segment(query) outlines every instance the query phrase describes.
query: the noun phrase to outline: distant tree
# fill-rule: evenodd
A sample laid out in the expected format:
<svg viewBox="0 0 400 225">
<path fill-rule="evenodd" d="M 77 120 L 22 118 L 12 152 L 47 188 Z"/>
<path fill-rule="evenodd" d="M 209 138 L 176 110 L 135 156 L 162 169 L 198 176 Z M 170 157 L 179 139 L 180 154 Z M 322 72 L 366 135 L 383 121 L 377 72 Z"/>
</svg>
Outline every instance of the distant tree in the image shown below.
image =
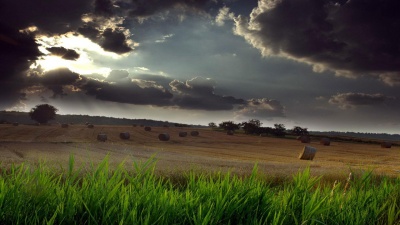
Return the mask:
<svg viewBox="0 0 400 225">
<path fill-rule="evenodd" d="M 284 124 L 274 124 L 273 134 L 277 136 L 284 136 L 286 135 L 285 131 L 286 129 Z"/>
<path fill-rule="evenodd" d="M 209 122 L 211 123 L 208 123 L 208 125 L 210 128 L 214 128 L 218 126 L 213 122 Z"/>
<path fill-rule="evenodd" d="M 225 130 L 236 130 L 240 128 L 240 124 L 235 124 L 234 122 L 230 121 L 225 121 L 221 123 L 220 122 L 219 127 Z"/>
<path fill-rule="evenodd" d="M 260 120 L 256 119 L 252 119 L 247 122 L 253 124 L 257 127 L 261 127 L 262 123 L 261 124 Z"/>
<path fill-rule="evenodd" d="M 244 122 L 240 124 L 247 135 L 248 134 L 258 134 L 261 132 L 259 131 L 262 123 L 261 124 L 260 120 L 254 119 L 252 119 L 247 122 Z"/>
<path fill-rule="evenodd" d="M 304 135 L 309 135 L 308 128 L 303 128 L 299 126 L 294 126 L 292 130 L 291 131 L 292 134 L 295 135 L 301 136 Z"/>
<path fill-rule="evenodd" d="M 50 120 L 51 120 L 55 119 L 56 113 L 58 110 L 58 109 L 51 105 L 47 104 L 40 104 L 42 105 L 37 105 L 33 108 L 30 110 L 29 115 L 31 118 L 31 119 L 36 121 L 41 124 L 46 123 Z"/>
<path fill-rule="evenodd" d="M 270 127 L 262 127 L 258 128 L 256 135 L 257 134 L 273 134 L 274 129 Z"/>
</svg>

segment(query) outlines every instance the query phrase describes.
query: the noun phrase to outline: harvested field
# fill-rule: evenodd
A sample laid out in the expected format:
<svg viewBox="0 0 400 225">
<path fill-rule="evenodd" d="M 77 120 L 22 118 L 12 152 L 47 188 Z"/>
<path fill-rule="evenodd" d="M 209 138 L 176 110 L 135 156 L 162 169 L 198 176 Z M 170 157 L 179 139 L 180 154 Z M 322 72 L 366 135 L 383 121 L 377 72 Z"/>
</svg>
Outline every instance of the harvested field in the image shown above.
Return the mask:
<svg viewBox="0 0 400 225">
<path fill-rule="evenodd" d="M 77 164 L 97 163 L 104 159 L 108 154 L 110 163 L 115 166 L 124 161 L 128 163 L 133 160 L 146 160 L 154 155 L 158 161 L 156 169 L 164 172 L 181 171 L 190 169 L 211 171 L 220 170 L 224 171 L 229 170 L 236 173 L 249 173 L 257 161 L 260 170 L 268 174 L 290 174 L 308 166 L 314 174 L 346 174 L 350 168 L 354 170 L 363 169 L 373 169 L 376 174 L 400 175 L 400 147 L 394 146 L 389 149 L 384 149 L 379 145 L 338 142 L 331 142 L 331 146 L 324 146 L 315 140 L 305 144 L 294 139 L 253 136 L 238 133 L 233 136 L 228 135 L 224 132 L 213 131 L 208 129 L 199 129 L 200 135 L 183 138 L 179 137 L 179 132 L 185 131 L 190 132 L 193 128 L 153 127 L 151 133 L 140 127 L 124 126 L 96 126 L 92 129 L 87 129 L 86 125 L 75 125 L 65 129 L 59 126 L 36 126 L 19 124 L 20 126 L 0 125 L 0 157 L 3 167 L 15 163 L 37 164 L 40 160 L 55 165 L 60 164 L 67 165 L 70 154 L 74 154 Z M 298 155 L 306 144 L 317 149 L 317 153 L 313 161 L 298 160 Z M 158 134 L 168 132 L 171 139 L 167 142 L 159 141 Z M 120 140 L 120 134 L 121 130 L 129 132 L 131 137 L 129 140 Z M 98 133 L 107 133 L 107 142 L 97 142 Z"/>
</svg>

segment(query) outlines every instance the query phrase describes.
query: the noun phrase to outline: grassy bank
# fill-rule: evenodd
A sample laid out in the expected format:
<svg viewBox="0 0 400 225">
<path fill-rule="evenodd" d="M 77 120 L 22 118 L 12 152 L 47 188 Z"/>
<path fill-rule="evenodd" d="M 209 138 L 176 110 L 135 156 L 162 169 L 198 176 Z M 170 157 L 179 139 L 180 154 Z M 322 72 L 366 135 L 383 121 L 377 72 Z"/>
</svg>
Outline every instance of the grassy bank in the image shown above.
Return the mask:
<svg viewBox="0 0 400 225">
<path fill-rule="evenodd" d="M 69 167 L 60 172 L 41 164 L 34 168 L 24 165 L 15 166 L 1 171 L 0 182 L 0 224 L 342 224 L 400 224 L 400 179 L 384 178 L 376 179 L 367 173 L 357 176 L 349 182 L 344 179 L 331 185 L 321 182 L 321 177 L 312 177 L 309 168 L 295 175 L 291 179 L 278 183 L 272 183 L 270 179 L 258 174 L 256 166 L 251 176 L 241 178 L 231 174 L 205 174 L 190 172 L 172 177 L 159 177 L 154 172 L 154 163 L 150 160 L 143 163 L 133 163 L 131 169 L 126 169 L 126 165 L 122 165 L 116 170 L 110 171 L 107 159 L 98 165 L 91 168 L 74 168 L 74 160 L 71 156 Z"/>
</svg>

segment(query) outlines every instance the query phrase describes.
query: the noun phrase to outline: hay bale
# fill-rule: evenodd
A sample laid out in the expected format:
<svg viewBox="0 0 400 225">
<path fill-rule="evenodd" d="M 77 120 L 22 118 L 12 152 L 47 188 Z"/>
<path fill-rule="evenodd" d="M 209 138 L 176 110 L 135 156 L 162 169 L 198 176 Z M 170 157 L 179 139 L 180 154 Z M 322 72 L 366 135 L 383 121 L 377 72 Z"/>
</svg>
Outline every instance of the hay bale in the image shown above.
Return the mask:
<svg viewBox="0 0 400 225">
<path fill-rule="evenodd" d="M 188 133 L 186 132 L 179 132 L 179 137 L 186 137 Z"/>
<path fill-rule="evenodd" d="M 170 135 L 166 133 L 160 133 L 158 137 L 160 141 L 169 141 L 170 137 Z"/>
<path fill-rule="evenodd" d="M 310 143 L 311 139 L 309 136 L 304 135 L 297 138 L 301 143 Z"/>
<path fill-rule="evenodd" d="M 19 126 L 19 123 L 18 122 L 14 122 L 13 125 L 14 126 Z"/>
<path fill-rule="evenodd" d="M 70 126 L 67 124 L 61 124 L 61 127 L 64 128 L 68 128 Z"/>
<path fill-rule="evenodd" d="M 323 138 L 320 140 L 320 144 L 327 146 L 330 146 L 330 139 L 328 138 Z"/>
<path fill-rule="evenodd" d="M 120 134 L 120 138 L 124 140 L 126 140 L 130 139 L 130 133 L 128 132 L 121 132 Z"/>
<path fill-rule="evenodd" d="M 191 133 L 191 136 L 199 136 L 199 132 L 197 131 L 191 131 L 190 135 Z"/>
<path fill-rule="evenodd" d="M 107 139 L 107 135 L 103 133 L 97 135 L 97 140 L 100 141 L 105 142 Z"/>
<path fill-rule="evenodd" d="M 227 133 L 227 135 L 234 135 L 234 131 L 232 130 L 228 130 Z"/>
<path fill-rule="evenodd" d="M 151 127 L 145 127 L 144 130 L 147 131 L 151 131 Z"/>
<path fill-rule="evenodd" d="M 388 142 L 382 142 L 381 144 L 381 148 L 391 148 L 392 147 L 392 143 Z"/>
<path fill-rule="evenodd" d="M 94 128 L 94 125 L 92 124 L 88 124 L 87 127 L 90 128 Z"/>
<path fill-rule="evenodd" d="M 310 146 L 304 146 L 303 151 L 300 153 L 299 158 L 299 159 L 304 160 L 313 160 L 313 159 L 315 156 L 317 149 Z"/>
</svg>

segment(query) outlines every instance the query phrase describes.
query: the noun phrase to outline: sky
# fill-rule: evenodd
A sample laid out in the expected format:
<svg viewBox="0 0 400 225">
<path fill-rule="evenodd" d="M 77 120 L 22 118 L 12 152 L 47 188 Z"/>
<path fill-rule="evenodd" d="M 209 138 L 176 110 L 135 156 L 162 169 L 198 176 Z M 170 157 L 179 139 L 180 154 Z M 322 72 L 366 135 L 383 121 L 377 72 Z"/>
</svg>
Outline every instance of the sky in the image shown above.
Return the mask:
<svg viewBox="0 0 400 225">
<path fill-rule="evenodd" d="M 400 1 L 394 0 L 166 0 L 2 0 L 0 7 L 0 110 L 29 111 L 38 104 L 50 104 L 59 109 L 58 114 L 74 114 L 107 116 L 120 118 L 149 119 L 192 124 L 206 125 L 210 122 L 260 120 L 264 126 L 272 126 L 277 123 L 284 124 L 289 130 L 295 126 L 321 131 L 347 131 L 381 133 L 400 133 Z"/>
</svg>

